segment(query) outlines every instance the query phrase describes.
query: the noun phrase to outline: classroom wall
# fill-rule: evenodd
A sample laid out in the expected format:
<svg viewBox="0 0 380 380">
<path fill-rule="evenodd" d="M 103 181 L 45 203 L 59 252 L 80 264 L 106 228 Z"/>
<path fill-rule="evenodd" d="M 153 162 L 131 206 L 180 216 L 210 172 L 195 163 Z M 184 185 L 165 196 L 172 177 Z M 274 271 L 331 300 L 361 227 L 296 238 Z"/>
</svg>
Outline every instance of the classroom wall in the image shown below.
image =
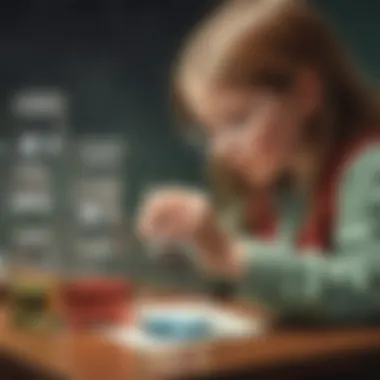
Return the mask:
<svg viewBox="0 0 380 380">
<path fill-rule="evenodd" d="M 2 58 L 0 62 L 0 74 L 2 81 L 0 92 L 0 121 L 3 127 L 0 132 L 3 136 L 11 133 L 12 128 L 7 107 L 7 98 L 12 91 L 25 85 L 48 85 L 59 86 L 67 90 L 71 97 L 71 110 L 70 127 L 73 136 L 88 133 L 123 133 L 130 144 L 129 162 L 126 168 L 126 182 L 128 190 L 125 199 L 125 208 L 132 218 L 142 188 L 150 183 L 156 183 L 167 180 L 176 180 L 194 184 L 202 182 L 201 157 L 181 140 L 176 132 L 168 101 L 170 62 L 185 33 L 215 1 L 209 0 L 178 1 L 174 0 L 128 1 L 123 2 L 99 0 L 91 2 L 62 0 L 58 1 L 35 0 L 28 3 L 17 1 L 0 6 L 0 43 L 2 47 Z M 316 0 L 316 4 L 334 24 L 338 32 L 350 47 L 357 58 L 360 66 L 371 79 L 379 82 L 380 74 L 380 25 L 378 18 L 380 11 L 380 3 L 373 0 L 359 1 L 353 0 Z M 155 263 L 148 262 L 135 254 L 129 264 L 130 271 L 141 277 L 167 278 L 169 274 Z M 170 272 L 175 281 L 186 282 L 182 273 L 176 275 Z M 193 285 L 196 280 L 192 273 L 187 282 Z"/>
</svg>

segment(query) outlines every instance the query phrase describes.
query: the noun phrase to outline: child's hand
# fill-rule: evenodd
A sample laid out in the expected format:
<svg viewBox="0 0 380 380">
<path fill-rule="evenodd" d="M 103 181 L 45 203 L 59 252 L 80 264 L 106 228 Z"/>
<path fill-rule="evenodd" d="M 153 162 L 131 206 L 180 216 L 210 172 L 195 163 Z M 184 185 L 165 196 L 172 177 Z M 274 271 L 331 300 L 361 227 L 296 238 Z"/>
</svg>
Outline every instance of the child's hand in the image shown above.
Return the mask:
<svg viewBox="0 0 380 380">
<path fill-rule="evenodd" d="M 149 196 L 143 204 L 139 216 L 138 227 L 141 237 L 148 242 L 163 242 L 167 244 L 181 242 L 190 243 L 195 247 L 199 264 L 207 271 L 223 275 L 235 275 L 238 270 L 238 258 L 236 254 L 236 245 L 220 227 L 215 217 L 211 203 L 205 195 L 197 191 L 181 188 L 167 188 L 155 192 Z"/>
<path fill-rule="evenodd" d="M 184 242 L 184 241 L 194 243 L 197 239 L 197 234 L 212 213 L 212 208 L 210 203 L 205 195 L 199 192 L 182 188 L 167 188 L 154 192 L 148 196 L 141 208 L 138 221 L 138 229 L 142 238 L 149 241 Z"/>
</svg>

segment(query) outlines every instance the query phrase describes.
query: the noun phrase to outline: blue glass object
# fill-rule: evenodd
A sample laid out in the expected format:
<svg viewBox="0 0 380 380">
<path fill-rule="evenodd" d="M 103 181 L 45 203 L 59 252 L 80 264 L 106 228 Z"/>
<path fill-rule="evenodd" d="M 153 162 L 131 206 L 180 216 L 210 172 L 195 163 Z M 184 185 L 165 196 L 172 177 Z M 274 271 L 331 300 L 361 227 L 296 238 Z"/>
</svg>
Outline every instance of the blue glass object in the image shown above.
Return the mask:
<svg viewBox="0 0 380 380">
<path fill-rule="evenodd" d="M 206 317 L 193 315 L 154 315 L 150 316 L 147 316 L 142 319 L 142 329 L 150 335 L 156 338 L 168 340 L 198 340 L 207 338 L 212 335 L 212 325 L 210 320 Z"/>
</svg>

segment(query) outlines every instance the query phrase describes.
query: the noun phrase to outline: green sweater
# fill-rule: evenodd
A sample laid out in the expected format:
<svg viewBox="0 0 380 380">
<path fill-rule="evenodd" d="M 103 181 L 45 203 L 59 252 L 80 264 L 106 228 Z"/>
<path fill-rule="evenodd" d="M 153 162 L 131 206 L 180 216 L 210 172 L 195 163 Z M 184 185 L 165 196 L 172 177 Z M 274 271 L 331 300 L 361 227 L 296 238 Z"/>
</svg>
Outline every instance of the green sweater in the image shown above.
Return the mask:
<svg viewBox="0 0 380 380">
<path fill-rule="evenodd" d="M 294 247 L 294 235 L 299 226 L 298 220 L 302 220 L 302 204 L 296 200 L 282 200 L 278 234 L 275 240 L 270 242 L 261 241 L 254 236 L 238 237 L 243 240 L 244 254 L 244 275 L 239 284 L 242 293 L 274 309 L 282 317 L 301 317 L 329 322 L 358 322 L 380 320 L 380 146 L 372 144 L 360 153 L 342 170 L 337 183 L 336 204 L 333 231 L 333 248 L 328 252 L 319 252 L 315 254 L 303 254 Z M 233 213 L 228 213 L 229 222 L 233 221 Z"/>
</svg>

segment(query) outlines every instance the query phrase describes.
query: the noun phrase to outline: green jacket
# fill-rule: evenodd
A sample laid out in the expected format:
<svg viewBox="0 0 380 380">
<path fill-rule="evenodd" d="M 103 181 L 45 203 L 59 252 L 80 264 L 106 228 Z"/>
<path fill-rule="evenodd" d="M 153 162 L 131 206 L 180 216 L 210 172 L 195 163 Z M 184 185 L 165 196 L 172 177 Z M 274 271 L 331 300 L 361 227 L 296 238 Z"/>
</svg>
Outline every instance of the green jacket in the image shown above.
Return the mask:
<svg viewBox="0 0 380 380">
<path fill-rule="evenodd" d="M 272 242 L 264 241 L 254 236 L 238 236 L 243 241 L 244 253 L 244 275 L 238 285 L 244 295 L 254 299 L 273 309 L 282 317 L 300 317 L 329 322 L 358 322 L 380 320 L 380 144 L 370 144 L 358 152 L 339 172 L 335 189 L 334 223 L 331 227 L 332 245 L 328 251 L 316 252 L 303 252 L 295 247 L 294 242 L 295 231 L 299 230 L 303 207 L 301 200 L 286 198 L 281 200 L 277 236 Z M 232 212 L 228 216 L 233 223 L 234 216 Z"/>
</svg>

